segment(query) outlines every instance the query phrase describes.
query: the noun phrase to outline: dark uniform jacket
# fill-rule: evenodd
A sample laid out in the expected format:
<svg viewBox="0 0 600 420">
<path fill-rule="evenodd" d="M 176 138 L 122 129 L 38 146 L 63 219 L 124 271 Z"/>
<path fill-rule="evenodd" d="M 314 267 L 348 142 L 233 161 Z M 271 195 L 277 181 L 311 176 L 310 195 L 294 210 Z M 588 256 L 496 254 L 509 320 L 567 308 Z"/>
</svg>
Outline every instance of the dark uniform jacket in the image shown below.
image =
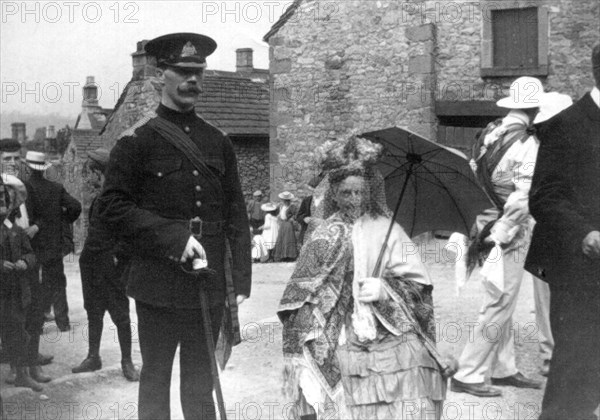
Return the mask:
<svg viewBox="0 0 600 420">
<path fill-rule="evenodd" d="M 226 284 L 224 274 L 225 239 L 228 235 L 232 256 L 232 275 L 236 294 L 249 295 L 251 286 L 250 236 L 245 206 L 238 175 L 236 158 L 229 138 L 220 131 L 197 116 L 194 112 L 179 113 L 160 104 L 155 115 L 150 115 L 125 132 L 112 150 L 103 191 L 98 202 L 100 217 L 106 223 L 129 244 L 133 254 L 128 275 L 128 295 L 150 305 L 183 308 L 199 308 L 199 283 L 182 271 L 179 263 L 169 259 L 180 259 L 190 235 L 189 221 L 196 216 L 203 220 L 203 233 L 200 242 L 207 253 L 208 265 L 216 274 L 206 275 L 207 287 L 212 291 L 211 296 L 217 296 L 224 302 Z M 205 163 L 220 180 L 221 191 L 199 173 L 185 155 L 147 124 L 158 115 L 179 126 L 194 142 L 201 151 Z"/>
<path fill-rule="evenodd" d="M 22 260 L 26 262 L 29 273 L 36 265 L 36 260 L 27 235 L 23 229 L 14 224 L 9 228 L 2 223 L 0 226 L 0 259 L 9 261 L 13 263 Z M 26 307 L 31 302 L 31 294 L 27 272 L 11 271 L 13 272 L 0 273 L 0 297 L 3 299 L 20 300 L 20 307 Z"/>
<path fill-rule="evenodd" d="M 531 212 L 537 222 L 533 234 L 531 246 L 526 261 L 526 269 L 535 275 L 551 283 L 567 284 L 571 281 L 573 288 L 585 287 L 581 274 L 585 277 L 586 267 L 594 263 L 583 254 L 582 241 L 590 231 L 600 230 L 600 110 L 588 93 L 574 105 L 539 126 L 537 131 L 540 142 L 540 147 L 531 188 L 529 204 Z M 599 264 L 596 259 L 596 273 Z"/>
<path fill-rule="evenodd" d="M 25 183 L 28 193 L 27 208 L 31 225 L 37 225 L 39 229 L 38 233 L 31 240 L 31 244 L 36 254 L 39 263 L 43 263 L 63 257 L 63 245 L 64 229 L 76 221 L 82 210 L 81 204 L 73 197 L 67 193 L 64 187 L 60 184 L 41 177 L 31 176 Z"/>
</svg>

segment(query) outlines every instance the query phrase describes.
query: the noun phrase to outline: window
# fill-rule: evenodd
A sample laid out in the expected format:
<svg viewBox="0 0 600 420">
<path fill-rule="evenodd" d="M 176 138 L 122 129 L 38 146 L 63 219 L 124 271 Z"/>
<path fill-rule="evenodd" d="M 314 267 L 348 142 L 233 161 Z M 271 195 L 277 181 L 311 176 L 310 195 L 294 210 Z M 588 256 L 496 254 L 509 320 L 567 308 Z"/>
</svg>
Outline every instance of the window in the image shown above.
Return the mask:
<svg viewBox="0 0 600 420">
<path fill-rule="evenodd" d="M 496 6 L 484 13 L 483 21 L 481 77 L 524 76 L 546 76 L 548 72 L 548 15 L 545 7 L 532 7 L 514 8 L 514 2 L 512 8 Z"/>
</svg>

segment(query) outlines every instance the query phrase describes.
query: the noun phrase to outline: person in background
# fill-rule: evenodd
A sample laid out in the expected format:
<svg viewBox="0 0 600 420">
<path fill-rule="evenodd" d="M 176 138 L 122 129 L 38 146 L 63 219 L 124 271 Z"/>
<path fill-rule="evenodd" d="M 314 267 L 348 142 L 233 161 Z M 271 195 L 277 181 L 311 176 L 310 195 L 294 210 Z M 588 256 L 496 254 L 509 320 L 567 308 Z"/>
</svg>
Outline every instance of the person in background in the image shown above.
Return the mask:
<svg viewBox="0 0 600 420">
<path fill-rule="evenodd" d="M 531 235 L 533 220 L 528 209 L 528 195 L 538 148 L 538 141 L 532 129 L 532 122 L 539 109 L 544 91 L 541 83 L 537 78 L 521 77 L 512 82 L 510 89 L 511 95 L 498 101 L 496 106 L 510 110 L 499 123 L 490 123 L 483 132 L 475 145 L 473 154 L 477 177 L 495 206 L 483 212 L 476 220 L 476 235 L 469 249 L 468 268 L 470 273 L 478 262 L 485 260 L 481 272 L 485 289 L 485 298 L 472 336 L 461 353 L 458 371 L 451 381 L 451 390 L 481 397 L 500 397 L 503 391 L 485 383 L 486 377 L 491 376 L 491 385 L 539 389 L 543 383 L 523 375 L 516 366 L 515 345 L 512 321 L 524 273 L 524 259 Z M 489 325 L 495 325 L 499 331 L 497 339 L 489 339 L 487 332 Z M 497 256 L 488 259 L 488 255 Z"/>
<path fill-rule="evenodd" d="M 296 212 L 296 207 L 292 204 L 292 200 L 296 197 L 288 191 L 286 191 L 279 194 L 279 198 L 282 200 L 279 206 L 278 218 L 279 226 L 279 230 L 276 242 L 274 254 L 275 261 L 294 261 L 297 257 L 298 252 L 297 248 L 294 224 L 294 219 Z"/>
<path fill-rule="evenodd" d="M 298 209 L 298 211 L 295 217 L 296 222 L 300 225 L 300 229 L 299 240 L 301 246 L 304 242 L 304 240 L 310 221 L 311 223 L 311 208 L 313 200 L 313 196 L 312 193 L 319 183 L 323 178 L 323 174 L 321 174 L 314 177 L 307 183 L 306 188 L 310 194 L 302 199 L 301 203 Z"/>
<path fill-rule="evenodd" d="M 547 282 L 551 289 L 550 314 L 552 333 L 555 343 L 540 416 L 540 420 L 577 419 L 596 419 L 600 402 L 600 169 L 600 43 L 592 49 L 591 59 L 594 87 L 573 105 L 549 120 L 539 125 L 537 131 L 540 141 L 540 148 L 531 187 L 529 205 L 536 224 L 526 263 L 527 270 Z"/>
<path fill-rule="evenodd" d="M 99 351 L 102 334 L 104 316 L 107 310 L 117 329 L 118 338 L 121 351 L 121 364 L 123 375 L 130 381 L 139 381 L 139 374 L 132 361 L 132 341 L 131 324 L 129 312 L 129 300 L 126 294 L 126 286 L 123 273 L 129 261 L 129 256 L 123 243 L 117 241 L 115 237 L 99 219 L 96 204 L 96 196 L 90 206 L 88 219 L 89 223 L 88 232 L 79 261 L 84 302 L 88 320 L 88 355 L 80 364 L 72 369 L 73 374 L 94 371 L 102 368 L 102 363 Z M 98 180 L 97 187 L 101 187 L 109 157 L 109 152 L 105 149 L 101 148 L 88 153 L 89 159 L 88 168 L 91 176 Z"/>
<path fill-rule="evenodd" d="M 263 195 L 262 191 L 258 190 L 253 193 L 253 198 L 248 202 L 247 207 L 248 217 L 250 225 L 253 229 L 258 229 L 264 222 L 264 213 L 261 209 L 263 202 Z"/>
<path fill-rule="evenodd" d="M 33 197 L 30 221 L 31 227 L 38 230 L 31 242 L 41 269 L 44 308 L 47 312 L 53 305 L 56 324 L 61 331 L 68 331 L 70 327 L 66 289 L 67 285 L 63 262 L 63 220 L 70 224 L 76 221 L 82 210 L 81 204 L 73 197 L 67 193 L 63 185 L 49 180 L 44 177 L 44 173 L 51 165 L 43 152 L 28 151 L 26 155 L 26 163 L 32 171 L 26 185 L 29 194 Z"/>
<path fill-rule="evenodd" d="M 31 302 L 31 294 L 29 286 L 29 278 L 25 273 L 36 268 L 34 252 L 30 245 L 28 236 L 23 229 L 12 222 L 11 215 L 24 202 L 27 195 L 27 190 L 23 183 L 13 175 L 3 174 L 3 185 L 4 205 L 0 214 L 0 327 L 3 332 L 3 341 L 12 365 L 16 367 L 16 377 L 13 384 L 17 387 L 27 387 L 37 392 L 43 391 L 43 386 L 30 376 L 29 368 L 37 366 L 37 352 L 34 360 L 29 359 L 28 347 L 29 335 L 25 328 L 27 308 Z"/>
<path fill-rule="evenodd" d="M 273 261 L 274 257 L 274 249 L 275 249 L 279 232 L 279 225 L 277 217 L 277 206 L 272 203 L 266 203 L 261 206 L 261 210 L 265 213 L 264 224 L 258 228 L 262 231 L 262 236 L 264 243 L 269 255 L 267 261 Z"/>
<path fill-rule="evenodd" d="M 43 355 L 39 353 L 40 338 L 44 322 L 43 292 L 39 279 L 39 266 L 36 260 L 36 266 L 26 271 L 25 275 L 29 277 L 29 287 L 31 295 L 31 302 L 27 309 L 25 327 L 29 335 L 28 348 L 28 356 L 31 361 L 38 360 L 35 364 L 30 367 L 30 375 L 38 382 L 48 382 L 51 378 L 43 373 L 41 366 L 51 363 L 54 357 L 50 355 Z M 25 169 L 21 157 L 21 145 L 16 139 L 2 139 L 0 143 L 0 173 L 17 176 L 25 185 L 29 192 L 28 182 L 21 177 L 25 175 Z M 29 221 L 36 216 L 30 213 L 34 207 L 31 203 L 35 202 L 35 197 L 30 192 L 25 201 L 11 214 L 12 222 L 23 229 L 31 241 L 38 231 L 38 227 Z M 5 379 L 5 383 L 14 384 L 16 376 L 16 367 L 11 365 L 11 371 Z"/>
</svg>

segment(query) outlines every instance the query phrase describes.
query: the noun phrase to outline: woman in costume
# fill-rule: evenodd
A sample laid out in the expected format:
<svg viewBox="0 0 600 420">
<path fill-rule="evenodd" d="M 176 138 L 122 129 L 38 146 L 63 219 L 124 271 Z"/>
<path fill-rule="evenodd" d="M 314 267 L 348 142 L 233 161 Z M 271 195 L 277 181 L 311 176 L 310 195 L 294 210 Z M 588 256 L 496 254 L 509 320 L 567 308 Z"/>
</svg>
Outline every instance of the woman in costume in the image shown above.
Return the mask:
<svg viewBox="0 0 600 420">
<path fill-rule="evenodd" d="M 278 216 L 279 226 L 279 231 L 276 243 L 275 252 L 275 261 L 294 261 L 298 256 L 294 225 L 293 221 L 296 213 L 296 207 L 292 204 L 292 200 L 296 197 L 288 191 L 284 191 L 278 195 L 281 200 Z"/>
<path fill-rule="evenodd" d="M 439 419 L 446 390 L 442 369 L 425 345 L 419 332 L 434 341 L 434 324 L 431 282 L 419 256 L 405 251 L 414 249 L 412 242 L 399 225 L 394 222 L 378 272 L 373 273 L 391 221 L 386 204 L 382 176 L 373 168 L 382 148 L 364 139 L 353 137 L 347 143 L 326 144 L 322 168 L 329 173 L 318 189 L 325 189 L 322 208 L 316 211 L 324 221 L 313 233 L 302 250 L 295 270 L 285 290 L 277 312 L 283 324 L 283 350 L 285 359 L 284 388 L 286 395 L 295 401 L 295 417 L 304 420 L 325 418 L 354 419 Z"/>
</svg>

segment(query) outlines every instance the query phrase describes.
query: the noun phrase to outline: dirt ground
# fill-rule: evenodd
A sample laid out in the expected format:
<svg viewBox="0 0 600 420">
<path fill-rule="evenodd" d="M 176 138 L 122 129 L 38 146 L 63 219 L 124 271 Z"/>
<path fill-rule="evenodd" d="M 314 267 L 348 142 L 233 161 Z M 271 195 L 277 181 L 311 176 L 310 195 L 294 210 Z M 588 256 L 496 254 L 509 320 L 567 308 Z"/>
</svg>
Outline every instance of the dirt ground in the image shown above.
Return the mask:
<svg viewBox="0 0 600 420">
<path fill-rule="evenodd" d="M 120 373 L 120 355 L 114 326 L 107 315 L 101 351 L 104 368 L 98 372 L 74 375 L 69 370 L 84 358 L 87 352 L 86 319 L 82 304 L 81 291 L 77 261 L 74 259 L 66 263 L 71 320 L 75 327 L 72 332 L 59 334 L 54 324 L 48 324 L 42 340 L 42 352 L 55 355 L 55 361 L 44 370 L 54 378 L 40 394 L 27 389 L 10 387 L 3 383 L 8 369 L 7 365 L 1 365 L 1 390 L 6 419 L 137 419 L 137 383 L 127 382 Z M 240 314 L 244 342 L 237 347 L 226 369 L 221 375 L 228 419 L 287 419 L 290 404 L 281 394 L 281 374 L 283 362 L 281 352 L 281 327 L 275 315 L 276 308 L 285 284 L 294 267 L 293 263 L 254 264 L 252 297 L 241 306 Z M 438 327 L 438 346 L 442 352 L 458 357 L 469 336 L 469 323 L 476 321 L 483 296 L 476 273 L 458 297 L 455 289 L 453 265 L 446 257 L 448 253 L 438 252 L 444 245 L 444 241 L 433 241 L 420 250 L 427 256 L 427 266 L 434 282 L 434 297 Z M 543 390 L 524 390 L 504 386 L 502 398 L 484 399 L 448 391 L 443 413 L 443 419 L 534 419 L 539 414 Z M 528 276 L 523 283 L 514 321 L 516 340 L 517 364 L 523 373 L 538 379 L 545 379 L 538 375 L 539 357 L 535 331 L 532 281 Z M 178 383 L 179 372 L 177 359 L 174 367 L 171 395 L 172 419 L 182 418 L 179 400 Z M 137 342 L 134 331 L 134 362 L 141 363 Z M 135 311 L 132 303 L 132 321 L 135 328 Z"/>
</svg>

